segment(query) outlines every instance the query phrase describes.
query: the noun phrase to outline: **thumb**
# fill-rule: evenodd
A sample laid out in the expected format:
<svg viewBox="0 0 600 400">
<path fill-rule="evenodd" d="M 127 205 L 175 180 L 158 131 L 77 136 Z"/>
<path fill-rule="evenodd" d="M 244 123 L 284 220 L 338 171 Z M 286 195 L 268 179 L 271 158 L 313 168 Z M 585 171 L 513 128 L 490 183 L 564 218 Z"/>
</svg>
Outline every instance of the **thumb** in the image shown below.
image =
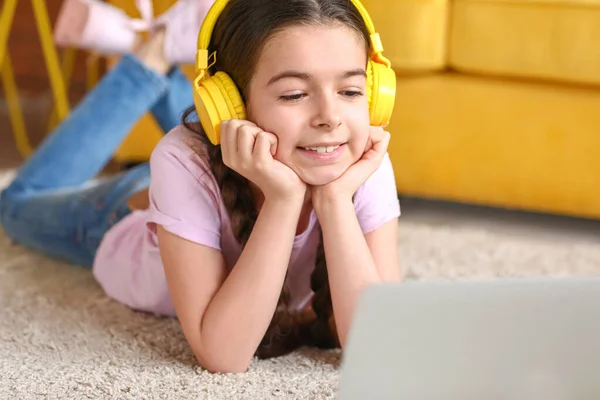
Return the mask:
<svg viewBox="0 0 600 400">
<path fill-rule="evenodd" d="M 372 147 L 373 146 L 373 142 L 370 136 L 367 140 L 366 145 L 364 151 L 364 153 L 368 152 Z"/>
<path fill-rule="evenodd" d="M 389 132 L 385 131 L 381 131 L 381 137 L 373 140 L 373 145 L 372 150 L 376 155 L 375 159 L 382 159 L 388 148 L 391 136 Z"/>
<path fill-rule="evenodd" d="M 371 126 L 369 131 L 369 135 L 367 141 L 365 149 L 365 153 L 369 151 L 378 141 L 380 141 L 383 136 L 384 131 L 383 127 L 379 126 Z"/>
</svg>

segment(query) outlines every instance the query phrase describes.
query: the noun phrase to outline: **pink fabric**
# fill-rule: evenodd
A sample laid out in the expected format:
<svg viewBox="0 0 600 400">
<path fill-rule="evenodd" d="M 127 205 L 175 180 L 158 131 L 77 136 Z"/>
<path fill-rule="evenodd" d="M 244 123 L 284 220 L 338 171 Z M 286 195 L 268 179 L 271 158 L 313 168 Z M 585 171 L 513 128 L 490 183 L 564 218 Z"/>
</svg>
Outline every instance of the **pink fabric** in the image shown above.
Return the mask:
<svg viewBox="0 0 600 400">
<path fill-rule="evenodd" d="M 215 0 L 180 0 L 163 14 L 156 19 L 156 26 L 165 26 L 165 36 L 164 55 L 167 60 L 174 64 L 196 64 L 197 42 L 200 29 L 203 22 Z"/>
<path fill-rule="evenodd" d="M 167 230 L 188 240 L 220 250 L 223 254 L 228 268 L 233 268 L 243 250 L 232 233 L 229 218 L 221 198 L 219 188 L 202 154 L 204 147 L 194 134 L 181 126 L 175 128 L 161 140 L 153 152 L 151 159 L 150 209 L 146 211 L 137 211 L 124 218 L 105 235 L 97 254 L 93 269 L 94 275 L 108 296 L 134 309 L 165 315 L 175 315 L 157 245 L 156 225 L 160 224 Z M 401 215 L 392 166 L 387 154 L 382 165 L 358 191 L 355 197 L 355 207 L 362 231 L 366 233 L 374 230 L 386 222 Z M 290 289 L 293 308 L 298 309 L 304 306 L 313 295 L 309 285 L 311 272 L 314 268 L 320 233 L 319 224 L 313 211 L 307 230 L 295 237 L 289 268 L 287 283 Z M 199 260 L 198 268 L 205 268 Z"/>
<path fill-rule="evenodd" d="M 122 10 L 109 4 L 100 2 L 88 2 L 89 6 L 89 17 L 81 37 L 79 45 L 84 48 L 91 49 L 101 54 L 106 54 L 125 53 L 131 51 L 136 41 L 136 35 L 130 26 L 131 22 L 131 18 Z M 65 23 L 69 24 L 69 20 Z"/>
</svg>

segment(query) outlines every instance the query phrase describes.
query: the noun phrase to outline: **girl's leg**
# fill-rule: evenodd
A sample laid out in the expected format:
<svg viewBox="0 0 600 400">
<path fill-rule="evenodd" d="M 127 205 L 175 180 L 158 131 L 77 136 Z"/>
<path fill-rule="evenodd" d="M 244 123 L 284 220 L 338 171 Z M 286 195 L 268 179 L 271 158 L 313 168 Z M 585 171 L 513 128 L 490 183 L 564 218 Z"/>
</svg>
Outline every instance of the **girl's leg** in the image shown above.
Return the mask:
<svg viewBox="0 0 600 400">
<path fill-rule="evenodd" d="M 193 89 L 191 83 L 183 73 L 176 68 L 171 70 L 168 75 L 169 83 L 169 89 L 151 109 L 152 114 L 164 132 L 166 133 L 182 122 L 182 116 L 184 111 L 189 107 L 193 105 Z"/>
<path fill-rule="evenodd" d="M 92 180 L 80 186 L 68 188 L 47 189 L 29 193 L 6 193 L 0 204 L 0 218 L 1 229 L 13 240 L 21 245 L 55 258 L 86 267 L 91 267 L 98 247 L 106 231 L 131 212 L 127 206 L 127 200 L 135 193 L 148 187 L 150 173 L 148 164 L 143 164 L 114 176 Z"/>
<path fill-rule="evenodd" d="M 147 164 L 109 178 L 91 180 L 107 162 L 138 119 L 145 113 L 168 91 L 169 79 L 162 72 L 155 62 L 127 55 L 98 85 L 94 90 L 20 168 L 14 181 L 0 194 L 0 222 L 5 233 L 17 242 L 46 254 L 78 264 L 91 266 L 99 243 L 106 231 L 129 212 L 127 201 L 132 194 L 147 187 L 149 182 L 149 169 Z"/>
<path fill-rule="evenodd" d="M 124 56 L 121 60 L 86 97 L 73 111 L 71 115 L 48 137 L 18 171 L 14 181 L 5 192 L 26 191 L 35 191 L 52 188 L 79 186 L 92 178 L 105 166 L 133 126 L 158 100 L 167 91 L 168 81 L 166 77 L 155 72 L 147 67 L 134 56 Z"/>
<path fill-rule="evenodd" d="M 169 83 L 168 89 L 152 108 L 151 112 L 162 129 L 166 133 L 181 123 L 181 117 L 186 108 L 193 104 L 193 90 L 191 84 L 184 74 L 177 68 L 173 68 L 170 62 L 165 58 L 166 34 L 165 29 L 159 31 L 155 36 L 155 40 L 140 49 L 139 54 L 153 69 L 166 73 Z"/>
</svg>

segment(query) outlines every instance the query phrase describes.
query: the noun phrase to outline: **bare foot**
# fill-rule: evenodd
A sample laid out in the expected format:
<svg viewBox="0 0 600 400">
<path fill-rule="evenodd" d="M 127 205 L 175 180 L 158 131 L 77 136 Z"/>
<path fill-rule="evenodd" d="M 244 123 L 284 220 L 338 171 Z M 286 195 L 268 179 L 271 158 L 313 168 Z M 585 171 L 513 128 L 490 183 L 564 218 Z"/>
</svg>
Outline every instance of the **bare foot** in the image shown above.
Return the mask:
<svg viewBox="0 0 600 400">
<path fill-rule="evenodd" d="M 141 43 L 134 52 L 134 53 L 145 65 L 159 73 L 166 74 L 171 69 L 172 65 L 165 59 L 164 54 L 165 31 L 162 29 L 152 34 L 147 40 L 146 40 Z"/>
</svg>

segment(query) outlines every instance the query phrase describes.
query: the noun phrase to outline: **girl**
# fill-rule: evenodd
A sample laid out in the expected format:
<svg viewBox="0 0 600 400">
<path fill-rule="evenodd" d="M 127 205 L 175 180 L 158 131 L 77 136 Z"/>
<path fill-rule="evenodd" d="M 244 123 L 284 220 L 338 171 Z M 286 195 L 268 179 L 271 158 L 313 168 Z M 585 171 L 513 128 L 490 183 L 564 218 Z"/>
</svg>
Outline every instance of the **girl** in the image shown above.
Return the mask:
<svg viewBox="0 0 600 400">
<path fill-rule="evenodd" d="M 132 194 L 147 186 L 148 166 L 143 166 L 104 181 L 84 184 L 104 163 L 119 143 L 109 129 L 102 133 L 110 138 L 81 132 L 68 136 L 63 132 L 55 133 L 20 170 L 15 180 L 2 196 L 1 214 L 5 232 L 19 242 L 94 268 L 94 275 L 108 295 L 135 309 L 178 317 L 187 340 L 199 363 L 212 372 L 245 372 L 253 356 L 266 357 L 281 355 L 305 344 L 326 348 L 344 346 L 358 297 L 365 285 L 400 280 L 397 250 L 397 219 L 400 213 L 392 167 L 386 152 L 390 136 L 380 127 L 370 127 L 366 72 L 370 38 L 364 20 L 353 3 L 347 0 L 218 0 L 213 9 L 227 4 L 217 19 L 207 52 L 216 52 L 209 73 L 225 72 L 233 79 L 243 98 L 247 118 L 224 121 L 220 128 L 220 145 L 209 139 L 190 108 L 183 122 L 162 139 L 151 156 L 148 206 L 132 211 L 127 204 Z"/>
</svg>

